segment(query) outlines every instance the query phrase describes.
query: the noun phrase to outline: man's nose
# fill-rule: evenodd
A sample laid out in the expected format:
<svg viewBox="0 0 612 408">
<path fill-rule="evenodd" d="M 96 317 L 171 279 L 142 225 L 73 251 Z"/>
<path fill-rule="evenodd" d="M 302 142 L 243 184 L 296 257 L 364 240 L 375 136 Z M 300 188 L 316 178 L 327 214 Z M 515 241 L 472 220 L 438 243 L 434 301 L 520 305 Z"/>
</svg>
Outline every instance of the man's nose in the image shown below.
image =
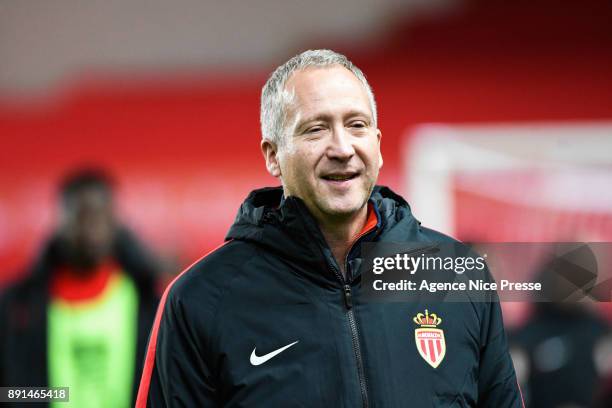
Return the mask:
<svg viewBox="0 0 612 408">
<path fill-rule="evenodd" d="M 327 154 L 330 159 L 343 160 L 347 160 L 351 158 L 355 153 L 354 147 L 352 141 L 352 137 L 348 131 L 342 126 L 337 126 L 339 127 L 333 129 L 331 136 L 329 145 L 327 149 Z"/>
</svg>

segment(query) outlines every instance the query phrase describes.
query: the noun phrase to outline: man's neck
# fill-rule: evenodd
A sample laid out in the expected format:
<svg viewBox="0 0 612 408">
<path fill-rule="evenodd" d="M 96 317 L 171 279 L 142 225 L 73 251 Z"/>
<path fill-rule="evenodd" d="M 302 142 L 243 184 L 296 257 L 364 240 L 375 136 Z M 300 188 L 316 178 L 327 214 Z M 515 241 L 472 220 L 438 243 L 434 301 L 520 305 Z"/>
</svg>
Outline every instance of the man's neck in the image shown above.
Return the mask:
<svg viewBox="0 0 612 408">
<path fill-rule="evenodd" d="M 367 220 L 367 214 L 368 208 L 367 204 L 355 214 L 347 218 L 321 219 L 318 220 L 319 226 L 325 239 L 329 246 L 337 262 L 344 277 L 346 278 L 345 263 L 346 258 L 355 238 L 363 228 Z"/>
</svg>

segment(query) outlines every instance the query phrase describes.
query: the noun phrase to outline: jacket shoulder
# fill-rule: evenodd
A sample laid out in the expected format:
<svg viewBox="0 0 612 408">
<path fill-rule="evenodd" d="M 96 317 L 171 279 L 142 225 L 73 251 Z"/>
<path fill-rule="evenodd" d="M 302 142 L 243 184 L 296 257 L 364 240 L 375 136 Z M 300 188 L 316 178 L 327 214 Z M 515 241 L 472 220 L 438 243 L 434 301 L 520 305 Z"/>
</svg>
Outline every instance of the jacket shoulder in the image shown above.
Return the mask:
<svg viewBox="0 0 612 408">
<path fill-rule="evenodd" d="M 46 289 L 47 285 L 46 281 L 40 279 L 36 279 L 29 271 L 25 276 L 20 277 L 19 279 L 8 284 L 4 288 L 0 288 L 0 304 L 5 305 L 15 303 L 26 303 L 30 301 L 32 297 L 36 298 L 40 297 L 42 298 Z"/>
<path fill-rule="evenodd" d="M 213 313 L 220 301 L 229 290 L 235 278 L 244 273 L 248 267 L 248 260 L 253 259 L 257 249 L 252 243 L 235 240 L 223 244 L 202 257 L 177 276 L 167 289 L 167 306 L 174 307 L 180 304 L 181 308 L 195 309 L 201 312 Z"/>
<path fill-rule="evenodd" d="M 455 243 L 462 243 L 454 238 L 450 236 L 429 228 L 421 226 L 419 226 L 419 231 L 422 236 L 427 240 L 431 242 L 448 244 Z"/>
</svg>

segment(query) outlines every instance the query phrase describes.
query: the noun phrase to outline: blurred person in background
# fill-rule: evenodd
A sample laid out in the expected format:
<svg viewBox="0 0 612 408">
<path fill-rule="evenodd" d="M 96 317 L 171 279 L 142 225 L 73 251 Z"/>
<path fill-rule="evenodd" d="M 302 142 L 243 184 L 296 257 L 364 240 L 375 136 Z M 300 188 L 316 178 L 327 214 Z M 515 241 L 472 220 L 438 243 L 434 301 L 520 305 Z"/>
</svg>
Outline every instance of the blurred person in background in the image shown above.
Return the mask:
<svg viewBox="0 0 612 408">
<path fill-rule="evenodd" d="M 595 259 L 581 251 L 574 251 L 548 261 L 541 269 L 535 281 L 542 282 L 543 294 L 543 301 L 534 303 L 533 310 L 527 322 L 516 330 L 509 333 L 511 352 L 517 368 L 517 375 L 523 387 L 526 406 L 536 408 L 579 408 L 596 406 L 595 398 L 604 385 L 602 378 L 606 373 L 612 353 L 609 325 L 604 319 L 598 316 L 589 303 L 581 301 L 595 282 L 593 272 L 597 268 Z"/>
<path fill-rule="evenodd" d="M 70 403 L 58 403 L 65 407 L 127 407 L 133 404 L 135 393 L 135 379 L 139 378 L 148 334 L 158 301 L 154 288 L 156 265 L 130 232 L 117 221 L 113 203 L 113 182 L 105 172 L 95 169 L 83 169 L 67 177 L 61 187 L 58 208 L 60 214 L 58 226 L 46 243 L 27 277 L 6 290 L 0 298 L 0 386 L 70 386 Z"/>
<path fill-rule="evenodd" d="M 610 370 L 605 378 L 602 382 L 600 389 L 597 394 L 595 400 L 594 408 L 608 408 L 612 406 L 612 370 Z M 610 347 L 612 346 L 612 337 L 609 337 L 605 346 Z M 607 362 L 609 369 L 612 362 L 612 356 L 608 356 L 609 360 Z"/>
</svg>

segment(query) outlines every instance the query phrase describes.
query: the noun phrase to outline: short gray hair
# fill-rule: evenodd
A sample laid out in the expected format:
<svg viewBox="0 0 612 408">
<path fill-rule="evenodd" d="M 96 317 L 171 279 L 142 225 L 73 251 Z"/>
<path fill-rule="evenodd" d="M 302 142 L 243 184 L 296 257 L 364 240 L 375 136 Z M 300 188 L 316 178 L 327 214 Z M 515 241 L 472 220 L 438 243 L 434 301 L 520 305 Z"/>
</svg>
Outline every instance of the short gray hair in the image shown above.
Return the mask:
<svg viewBox="0 0 612 408">
<path fill-rule="evenodd" d="M 260 118 L 262 137 L 279 145 L 283 143 L 283 135 L 286 126 L 287 106 L 293 95 L 285 89 L 286 82 L 294 72 L 311 67 L 327 67 L 335 65 L 340 65 L 351 71 L 363 85 L 367 94 L 373 118 L 373 126 L 377 125 L 377 110 L 373 92 L 362 71 L 357 67 L 345 56 L 331 50 L 320 49 L 318 50 L 308 50 L 292 58 L 276 69 L 269 78 L 262 89 Z"/>
</svg>

